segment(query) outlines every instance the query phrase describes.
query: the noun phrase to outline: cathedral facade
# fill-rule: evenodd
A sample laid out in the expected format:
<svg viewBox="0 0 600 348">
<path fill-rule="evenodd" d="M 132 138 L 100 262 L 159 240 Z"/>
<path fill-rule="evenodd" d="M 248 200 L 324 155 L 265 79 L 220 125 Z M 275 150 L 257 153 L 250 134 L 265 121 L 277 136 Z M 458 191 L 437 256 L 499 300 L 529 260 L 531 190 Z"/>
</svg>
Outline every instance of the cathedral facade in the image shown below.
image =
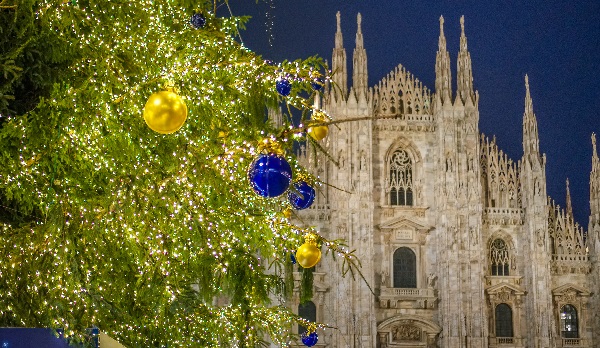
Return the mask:
<svg viewBox="0 0 600 348">
<path fill-rule="evenodd" d="M 367 54 L 364 48 L 360 13 L 352 62 L 352 76 L 349 80 L 339 12 L 332 60 L 333 82 L 314 102 L 335 120 L 349 120 L 329 127 L 329 136 L 320 142 L 331 158 L 313 151 L 310 144 L 300 152 L 300 161 L 324 182 L 313 207 L 298 213 L 298 223 L 315 227 L 328 239 L 344 239 L 360 260 L 365 281 L 359 276 L 342 275 L 341 263 L 325 256 L 314 271 L 314 296 L 311 302 L 301 305 L 296 295 L 291 306 L 303 317 L 333 326 L 320 331 L 317 347 L 444 348 L 467 347 L 600 347 L 600 269 L 598 258 L 600 251 L 600 166 L 594 134 L 590 192 L 591 215 L 586 229 L 574 222 L 567 185 L 567 205 L 562 209 L 546 193 L 545 156 L 540 152 L 537 123 L 526 75 L 525 80 L 523 126 L 523 156 L 515 160 L 508 158 L 494 141 L 479 133 L 478 92 L 474 89 L 470 55 L 462 17 L 455 85 L 441 17 L 436 65 L 435 91 L 431 90 L 400 65 L 373 87 L 367 85 Z"/>
</svg>

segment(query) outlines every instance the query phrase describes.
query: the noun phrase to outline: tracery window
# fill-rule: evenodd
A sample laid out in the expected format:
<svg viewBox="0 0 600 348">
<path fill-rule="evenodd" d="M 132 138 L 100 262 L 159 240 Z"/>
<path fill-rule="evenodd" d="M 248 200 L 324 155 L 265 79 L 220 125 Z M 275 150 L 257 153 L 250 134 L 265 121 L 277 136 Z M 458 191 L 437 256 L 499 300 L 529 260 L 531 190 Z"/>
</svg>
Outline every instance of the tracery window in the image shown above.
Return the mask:
<svg viewBox="0 0 600 348">
<path fill-rule="evenodd" d="M 496 337 L 513 337 L 512 311 L 509 305 L 505 303 L 501 303 L 496 306 L 495 311 L 495 321 Z"/>
<path fill-rule="evenodd" d="M 298 305 L 298 315 L 302 318 L 311 322 L 316 322 L 316 305 L 311 301 L 308 302 L 303 304 Z M 298 334 L 302 334 L 308 330 L 304 327 L 300 325 L 298 325 Z"/>
<path fill-rule="evenodd" d="M 405 247 L 401 247 L 394 252 L 393 259 L 393 283 L 395 288 L 417 288 L 416 279 L 416 254 L 409 248 Z"/>
<path fill-rule="evenodd" d="M 577 311 L 575 307 L 571 305 L 567 304 L 562 307 L 560 315 L 561 329 L 561 336 L 564 338 L 579 338 L 578 331 L 578 324 Z"/>
<path fill-rule="evenodd" d="M 389 199 L 390 205 L 409 206 L 413 206 L 413 164 L 406 150 L 398 149 L 391 156 L 389 164 L 389 176 L 387 186 L 389 194 Z"/>
<path fill-rule="evenodd" d="M 508 276 L 510 267 L 510 257 L 508 248 L 504 240 L 500 239 L 495 239 L 491 245 L 490 250 L 491 274 L 493 276 Z"/>
</svg>

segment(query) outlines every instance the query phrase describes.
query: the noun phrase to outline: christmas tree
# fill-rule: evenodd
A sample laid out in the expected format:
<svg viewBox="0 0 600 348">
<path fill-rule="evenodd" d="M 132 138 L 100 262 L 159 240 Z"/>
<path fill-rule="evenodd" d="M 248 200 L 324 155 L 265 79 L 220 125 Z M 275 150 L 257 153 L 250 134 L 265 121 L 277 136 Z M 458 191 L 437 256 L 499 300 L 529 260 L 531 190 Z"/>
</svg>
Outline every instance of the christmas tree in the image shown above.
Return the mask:
<svg viewBox="0 0 600 348">
<path fill-rule="evenodd" d="M 245 48 L 236 38 L 246 19 L 227 15 L 227 1 L 17 1 L 3 0 L 0 4 L 2 23 L 0 66 L 4 76 L 1 87 L 0 172 L 0 326 L 61 328 L 76 340 L 85 340 L 85 329 L 95 325 L 127 346 L 162 347 L 255 346 L 266 340 L 281 344 L 291 341 L 290 324 L 297 319 L 283 303 L 293 287 L 290 255 L 303 244 L 306 232 L 312 249 L 316 244 L 343 256 L 342 261 L 356 262 L 340 243 L 291 225 L 284 213 L 290 206 L 285 194 L 277 198 L 264 197 L 248 169 L 263 157 L 288 160 L 294 180 L 302 177 L 314 187 L 316 180 L 295 162 L 292 152 L 294 141 L 306 141 L 306 119 L 312 112 L 309 99 L 322 82 L 323 62 L 318 58 L 273 64 Z M 294 127 L 290 111 L 287 124 L 279 128 L 267 121 L 266 110 L 282 104 L 301 110 L 301 120 Z M 307 199 L 303 186 L 286 190 L 297 200 Z M 319 123 L 329 120 L 319 113 Z"/>
</svg>

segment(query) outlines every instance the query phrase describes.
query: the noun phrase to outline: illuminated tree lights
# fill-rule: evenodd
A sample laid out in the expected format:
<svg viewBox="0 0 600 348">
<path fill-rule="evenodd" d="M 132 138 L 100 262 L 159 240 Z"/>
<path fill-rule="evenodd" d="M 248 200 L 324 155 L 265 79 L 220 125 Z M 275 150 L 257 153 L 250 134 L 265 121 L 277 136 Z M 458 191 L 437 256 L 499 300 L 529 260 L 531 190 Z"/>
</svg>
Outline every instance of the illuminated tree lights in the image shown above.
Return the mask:
<svg viewBox="0 0 600 348">
<path fill-rule="evenodd" d="M 203 347 L 254 346 L 266 338 L 281 344 L 300 338 L 290 333 L 291 322 L 297 319 L 280 299 L 290 293 L 290 254 L 301 247 L 305 233 L 311 233 L 311 247 L 318 245 L 354 265 L 354 256 L 338 241 L 327 241 L 313 231 L 291 225 L 283 212 L 291 206 L 286 197 L 267 198 L 255 193 L 247 177 L 250 164 L 264 152 L 259 146 L 266 138 L 278 143 L 293 175 L 303 173 L 291 152 L 293 142 L 306 140 L 306 128 L 287 123 L 280 129 L 265 121 L 265 109 L 283 102 L 302 111 L 302 124 L 312 108 L 309 102 L 317 71 L 324 68 L 320 58 L 270 65 L 235 40 L 241 19 L 228 16 L 216 17 L 214 11 L 221 3 L 178 1 L 126 1 L 68 2 L 47 0 L 35 4 L 35 18 L 42 31 L 55 33 L 74 63 L 59 72 L 58 82 L 33 110 L 4 122 L 0 131 L 0 202 L 3 212 L 0 221 L 0 326 L 64 328 L 65 335 L 83 339 L 86 327 L 96 326 L 128 347 L 167 346 Z M 161 110 L 154 109 L 147 128 L 143 106 L 168 83 L 177 91 L 167 111 L 178 122 L 156 125 Z M 283 98 L 275 80 L 284 73 L 295 82 Z"/>
</svg>

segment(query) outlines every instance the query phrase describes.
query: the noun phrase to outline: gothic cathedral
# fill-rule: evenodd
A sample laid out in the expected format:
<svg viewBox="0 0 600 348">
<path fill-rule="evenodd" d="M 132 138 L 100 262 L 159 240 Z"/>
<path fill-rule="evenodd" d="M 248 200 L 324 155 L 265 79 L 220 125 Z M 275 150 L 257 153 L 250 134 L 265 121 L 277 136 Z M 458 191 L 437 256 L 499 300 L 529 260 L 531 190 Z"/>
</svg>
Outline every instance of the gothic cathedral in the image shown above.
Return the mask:
<svg viewBox="0 0 600 348">
<path fill-rule="evenodd" d="M 479 132 L 478 92 L 474 90 L 470 54 L 468 50 L 463 17 L 454 90 L 442 18 L 435 67 L 435 91 L 431 91 L 400 64 L 371 89 L 367 82 L 367 61 L 359 13 L 351 86 L 348 90 L 346 56 L 338 11 L 332 62 L 332 83 L 315 103 L 335 119 L 363 119 L 329 127 L 330 135 L 320 142 L 333 159 L 311 151 L 310 146 L 300 151 L 300 161 L 324 182 L 313 207 L 299 213 L 298 223 L 316 227 L 328 239 L 345 239 L 360 259 L 365 281 L 342 275 L 340 264 L 325 256 L 314 272 L 314 296 L 312 302 L 300 304 L 296 295 L 291 307 L 305 318 L 329 324 L 336 328 L 320 330 L 317 347 L 413 348 L 504 347 L 600 347 L 600 167 L 595 138 L 592 134 L 593 157 L 590 178 L 590 214 L 587 230 L 574 222 L 568 189 L 566 208 L 558 207 L 546 192 L 545 155 L 540 152 L 537 124 L 527 75 L 525 79 L 522 158 L 513 161 L 491 140 Z"/>
</svg>

